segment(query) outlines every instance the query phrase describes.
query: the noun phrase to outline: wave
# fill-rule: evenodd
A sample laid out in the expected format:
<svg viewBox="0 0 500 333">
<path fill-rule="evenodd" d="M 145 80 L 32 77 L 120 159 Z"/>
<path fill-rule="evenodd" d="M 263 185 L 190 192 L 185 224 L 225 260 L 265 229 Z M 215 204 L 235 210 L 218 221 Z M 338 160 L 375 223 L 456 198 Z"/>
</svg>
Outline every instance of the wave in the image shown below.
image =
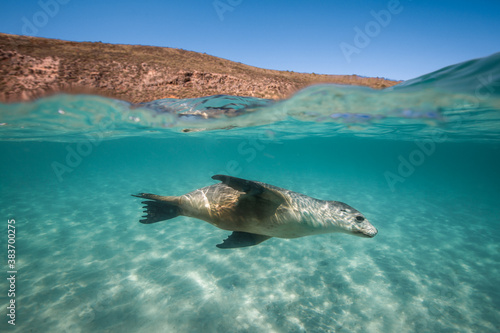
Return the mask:
<svg viewBox="0 0 500 333">
<path fill-rule="evenodd" d="M 25 103 L 0 104 L 0 140 L 80 141 L 97 134 L 104 139 L 111 139 L 135 136 L 169 137 L 183 135 L 221 135 L 235 137 L 263 132 L 272 137 L 293 138 L 310 135 L 333 136 L 353 136 L 397 140 L 417 140 L 439 136 L 455 141 L 471 140 L 500 142 L 500 52 L 488 57 L 468 61 L 447 67 L 383 90 L 375 90 L 367 87 L 327 84 L 307 87 L 286 100 L 277 101 L 248 97 L 220 95 L 188 99 L 164 99 L 137 104 L 91 95 L 76 95 L 60 94 Z"/>
</svg>

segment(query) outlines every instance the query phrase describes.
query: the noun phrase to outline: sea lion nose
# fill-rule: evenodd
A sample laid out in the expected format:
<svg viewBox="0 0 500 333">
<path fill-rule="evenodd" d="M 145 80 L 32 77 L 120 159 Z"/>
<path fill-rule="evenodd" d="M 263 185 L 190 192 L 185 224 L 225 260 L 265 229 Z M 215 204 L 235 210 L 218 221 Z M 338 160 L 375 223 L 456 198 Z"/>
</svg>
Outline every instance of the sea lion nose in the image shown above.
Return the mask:
<svg viewBox="0 0 500 333">
<path fill-rule="evenodd" d="M 371 238 L 372 238 L 378 234 L 378 230 L 376 228 L 372 226 L 372 228 L 368 230 L 367 236 Z"/>
<path fill-rule="evenodd" d="M 364 237 L 372 238 L 377 235 L 378 231 L 374 226 L 365 226 L 365 227 L 357 229 L 357 231 L 355 231 Z"/>
</svg>

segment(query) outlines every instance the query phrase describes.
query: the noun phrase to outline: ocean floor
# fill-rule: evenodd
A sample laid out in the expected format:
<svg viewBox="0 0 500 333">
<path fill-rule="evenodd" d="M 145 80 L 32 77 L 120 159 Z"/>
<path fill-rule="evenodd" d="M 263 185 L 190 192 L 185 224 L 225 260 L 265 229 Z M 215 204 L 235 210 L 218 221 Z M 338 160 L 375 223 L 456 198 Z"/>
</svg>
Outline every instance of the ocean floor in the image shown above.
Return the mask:
<svg viewBox="0 0 500 333">
<path fill-rule="evenodd" d="M 9 159 L 0 166 L 2 176 L 0 216 L 4 219 L 16 218 L 17 306 L 15 330 L 21 332 L 403 332 L 498 332 L 500 327 L 500 244 L 498 206 L 500 196 L 498 146 L 444 144 L 408 177 L 391 189 L 383 173 L 387 171 L 397 172 L 399 155 L 406 156 L 416 147 L 414 143 L 354 139 L 311 139 L 268 142 L 253 155 L 238 154 L 239 141 L 188 139 L 181 141 L 145 139 L 126 139 L 105 141 L 60 179 L 55 175 L 51 162 L 64 162 L 69 143 L 0 143 L 0 152 Z M 140 192 L 177 195 L 214 183 L 209 176 L 227 171 L 228 161 L 236 160 L 240 168 L 235 176 L 262 181 L 322 199 L 343 201 L 361 211 L 380 231 L 373 240 L 344 234 L 327 234 L 290 240 L 273 238 L 255 247 L 225 250 L 214 247 L 230 234 L 201 221 L 184 217 L 150 225 L 139 224 L 142 211 L 140 200 L 129 195 Z M 2 332 L 12 330 L 5 317 L 0 324 Z M 8 299 L 2 297 L 1 306 L 5 309 Z"/>
</svg>

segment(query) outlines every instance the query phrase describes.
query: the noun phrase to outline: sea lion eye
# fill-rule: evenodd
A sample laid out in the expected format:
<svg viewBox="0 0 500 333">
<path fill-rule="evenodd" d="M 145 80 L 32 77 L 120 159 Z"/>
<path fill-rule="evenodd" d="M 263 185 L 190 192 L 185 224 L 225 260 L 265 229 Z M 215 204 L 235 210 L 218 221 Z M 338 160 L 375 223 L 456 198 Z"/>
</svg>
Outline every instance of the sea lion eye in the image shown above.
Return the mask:
<svg viewBox="0 0 500 333">
<path fill-rule="evenodd" d="M 360 222 L 364 221 L 364 217 L 360 216 L 356 216 L 356 219 L 359 223 Z"/>
</svg>

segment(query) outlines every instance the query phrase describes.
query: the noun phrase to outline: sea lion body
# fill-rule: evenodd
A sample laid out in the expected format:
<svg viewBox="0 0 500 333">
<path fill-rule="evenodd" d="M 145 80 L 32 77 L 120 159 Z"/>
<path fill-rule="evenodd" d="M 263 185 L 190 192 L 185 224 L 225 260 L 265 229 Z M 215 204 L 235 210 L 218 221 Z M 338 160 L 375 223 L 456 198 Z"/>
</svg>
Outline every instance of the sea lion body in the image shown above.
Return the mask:
<svg viewBox="0 0 500 333">
<path fill-rule="evenodd" d="M 339 232 L 368 237 L 374 237 L 378 232 L 360 212 L 341 202 L 320 200 L 295 192 L 264 183 L 227 176 L 217 175 L 211 178 L 223 181 L 217 184 L 205 187 L 177 197 L 165 197 L 148 194 L 136 195 L 153 201 L 144 201 L 147 215 L 141 222 L 146 224 L 153 223 L 180 215 L 187 216 L 203 220 L 221 229 L 233 231 L 232 235 L 221 244 L 216 246 L 224 248 L 255 245 L 271 237 L 286 238 L 294 238 L 318 234 Z"/>
</svg>

